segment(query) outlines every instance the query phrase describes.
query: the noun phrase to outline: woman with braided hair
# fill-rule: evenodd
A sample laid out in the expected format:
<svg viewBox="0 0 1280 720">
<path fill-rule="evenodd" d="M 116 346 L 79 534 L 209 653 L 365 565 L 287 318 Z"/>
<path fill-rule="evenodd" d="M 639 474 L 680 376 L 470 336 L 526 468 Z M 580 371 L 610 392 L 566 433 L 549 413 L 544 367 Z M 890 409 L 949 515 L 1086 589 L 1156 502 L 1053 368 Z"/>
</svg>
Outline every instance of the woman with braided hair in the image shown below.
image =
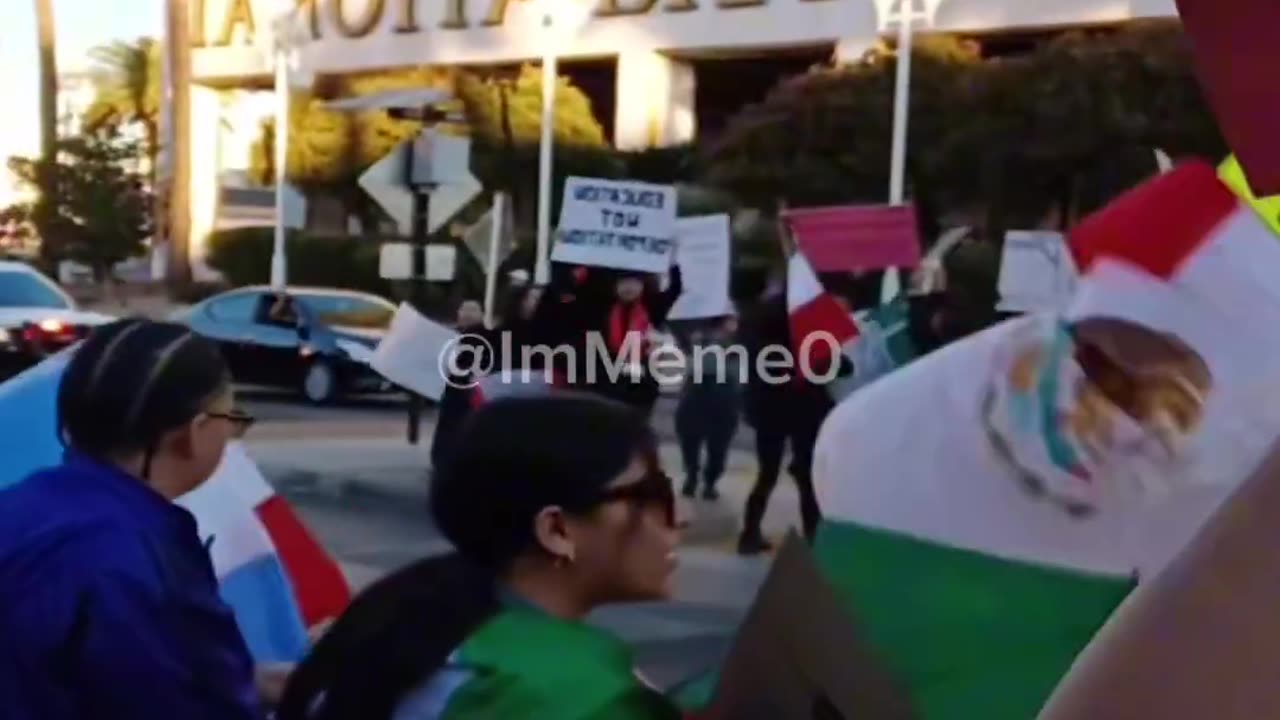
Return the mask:
<svg viewBox="0 0 1280 720">
<path fill-rule="evenodd" d="M 194 517 L 172 501 L 202 485 L 216 471 L 228 442 L 244 433 L 253 420 L 235 408 L 228 371 L 217 347 L 181 326 L 133 319 L 101 326 L 73 353 L 57 395 L 58 433 L 66 448 L 64 460 L 0 494 L 0 633 L 7 647 L 0 660 L 0 690 L 8 718 L 55 720 L 78 718 L 256 718 L 262 715 L 252 661 L 230 610 L 221 601 L 207 548 L 200 542 Z"/>
</svg>

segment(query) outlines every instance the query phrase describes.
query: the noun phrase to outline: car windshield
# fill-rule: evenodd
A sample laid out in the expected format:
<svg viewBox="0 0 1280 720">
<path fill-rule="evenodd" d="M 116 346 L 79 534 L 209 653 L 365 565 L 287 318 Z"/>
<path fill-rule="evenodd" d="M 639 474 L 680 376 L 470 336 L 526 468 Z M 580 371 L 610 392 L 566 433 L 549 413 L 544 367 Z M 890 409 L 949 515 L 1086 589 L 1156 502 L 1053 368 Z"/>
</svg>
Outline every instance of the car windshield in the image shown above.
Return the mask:
<svg viewBox="0 0 1280 720">
<path fill-rule="evenodd" d="M 65 297 L 46 282 L 32 273 L 15 271 L 0 271 L 0 307 L 30 307 L 64 309 L 71 309 Z"/>
<path fill-rule="evenodd" d="M 296 296 L 307 308 L 317 321 L 325 325 L 339 327 L 381 329 L 388 328 L 395 313 L 395 307 L 377 299 L 351 295 L 298 294 Z"/>
</svg>

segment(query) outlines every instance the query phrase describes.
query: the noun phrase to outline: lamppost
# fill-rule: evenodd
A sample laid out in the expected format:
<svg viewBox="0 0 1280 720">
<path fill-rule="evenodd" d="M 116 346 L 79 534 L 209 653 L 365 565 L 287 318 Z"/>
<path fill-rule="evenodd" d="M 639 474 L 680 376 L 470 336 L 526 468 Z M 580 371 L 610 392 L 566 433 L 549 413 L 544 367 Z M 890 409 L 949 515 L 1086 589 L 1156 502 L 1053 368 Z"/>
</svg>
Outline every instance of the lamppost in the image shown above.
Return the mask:
<svg viewBox="0 0 1280 720">
<path fill-rule="evenodd" d="M 928 26 L 941 0 L 896 0 L 897 13 L 892 12 L 894 6 L 892 2 L 884 5 L 882 28 L 887 30 L 896 16 L 897 24 L 897 58 L 893 110 L 889 191 L 889 205 L 901 205 L 905 199 L 905 168 L 908 135 L 911 67 L 914 30 L 914 24 L 918 19 Z M 886 302 L 897 296 L 901 286 L 899 274 L 895 267 L 886 271 L 881 296 L 882 302 Z M 922 7 L 920 12 L 915 9 L 918 2 Z"/>
<path fill-rule="evenodd" d="M 544 285 L 549 281 L 550 212 L 551 207 L 555 96 L 558 73 L 558 52 L 561 44 L 570 40 L 587 21 L 594 10 L 594 4 L 585 0 L 539 0 L 536 6 L 537 19 L 541 30 L 543 47 L 542 64 L 542 100 L 540 133 L 535 277 L 535 284 Z"/>
<path fill-rule="evenodd" d="M 287 285 L 286 222 L 285 213 L 290 105 L 290 71 L 297 68 L 298 60 L 298 48 L 307 41 L 304 29 L 300 27 L 298 5 L 292 0 L 278 0 L 273 6 L 272 30 L 263 49 L 264 54 L 269 53 L 273 70 L 274 114 L 274 133 L 273 151 L 275 207 L 274 233 L 270 277 L 273 288 L 282 289 Z"/>
</svg>

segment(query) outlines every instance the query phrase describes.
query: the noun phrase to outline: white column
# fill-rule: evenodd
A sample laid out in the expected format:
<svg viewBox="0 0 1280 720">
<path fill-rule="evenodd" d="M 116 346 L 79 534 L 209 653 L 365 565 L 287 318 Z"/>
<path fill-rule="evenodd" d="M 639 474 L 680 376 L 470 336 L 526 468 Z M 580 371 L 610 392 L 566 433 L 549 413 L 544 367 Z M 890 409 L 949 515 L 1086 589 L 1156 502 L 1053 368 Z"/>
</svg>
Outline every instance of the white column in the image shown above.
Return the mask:
<svg viewBox="0 0 1280 720">
<path fill-rule="evenodd" d="M 290 108 L 289 81 L 289 60 L 287 51 L 280 49 L 274 53 L 275 76 L 274 87 L 275 122 L 274 147 L 275 191 L 275 220 L 270 275 L 271 287 L 283 290 L 287 283 L 286 238 L 286 219 L 285 215 Z"/>
<path fill-rule="evenodd" d="M 625 51 L 617 57 L 614 141 L 620 149 L 640 149 L 673 145 L 692 140 L 696 132 L 696 81 L 693 66 L 660 53 L 648 51 Z"/>
<path fill-rule="evenodd" d="M 550 279 L 550 252 L 552 172 L 555 106 L 555 94 L 558 71 L 557 57 L 553 49 L 549 49 L 542 59 L 542 99 L 539 156 L 539 169 L 535 271 L 535 285 L 546 285 Z"/>
<path fill-rule="evenodd" d="M 209 237 L 216 228 L 220 201 L 220 158 L 222 105 L 218 91 L 210 87 L 191 85 L 191 143 L 188 149 L 191 159 L 190 196 L 190 259 L 193 279 L 197 281 L 209 281 L 218 279 L 218 275 L 207 263 Z"/>
</svg>

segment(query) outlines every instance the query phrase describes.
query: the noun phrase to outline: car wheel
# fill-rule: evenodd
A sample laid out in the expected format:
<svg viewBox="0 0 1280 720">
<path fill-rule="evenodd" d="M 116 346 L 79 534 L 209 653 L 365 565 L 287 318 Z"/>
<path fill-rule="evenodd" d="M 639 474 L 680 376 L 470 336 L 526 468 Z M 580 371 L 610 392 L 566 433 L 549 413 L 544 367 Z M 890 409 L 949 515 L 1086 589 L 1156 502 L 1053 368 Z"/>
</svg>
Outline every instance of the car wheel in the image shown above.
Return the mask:
<svg viewBox="0 0 1280 720">
<path fill-rule="evenodd" d="M 322 359 L 317 359 L 308 365 L 304 372 L 302 383 L 302 392 L 306 400 L 314 404 L 326 404 L 331 402 L 336 398 L 338 389 L 337 376 L 332 364 Z"/>
</svg>

